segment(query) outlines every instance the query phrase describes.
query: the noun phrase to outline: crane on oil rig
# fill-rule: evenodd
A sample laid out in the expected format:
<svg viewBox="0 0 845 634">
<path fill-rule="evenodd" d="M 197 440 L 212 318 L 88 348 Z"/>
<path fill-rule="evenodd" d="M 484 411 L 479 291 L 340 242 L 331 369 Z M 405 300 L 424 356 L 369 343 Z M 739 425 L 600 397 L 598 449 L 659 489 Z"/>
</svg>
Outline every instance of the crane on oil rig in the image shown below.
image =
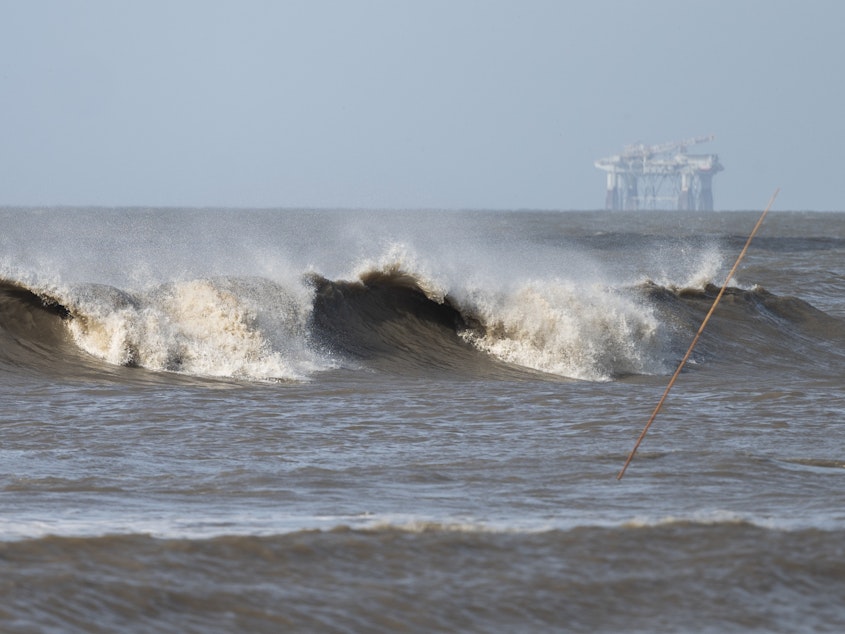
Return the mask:
<svg viewBox="0 0 845 634">
<path fill-rule="evenodd" d="M 694 155 L 686 153 L 688 147 L 714 140 L 714 135 L 706 135 L 649 146 L 642 144 L 626 145 L 620 154 L 595 161 L 595 166 L 607 173 L 606 209 L 618 210 L 655 209 L 671 206 L 678 209 L 713 210 L 712 177 L 724 169 L 716 154 Z"/>
</svg>

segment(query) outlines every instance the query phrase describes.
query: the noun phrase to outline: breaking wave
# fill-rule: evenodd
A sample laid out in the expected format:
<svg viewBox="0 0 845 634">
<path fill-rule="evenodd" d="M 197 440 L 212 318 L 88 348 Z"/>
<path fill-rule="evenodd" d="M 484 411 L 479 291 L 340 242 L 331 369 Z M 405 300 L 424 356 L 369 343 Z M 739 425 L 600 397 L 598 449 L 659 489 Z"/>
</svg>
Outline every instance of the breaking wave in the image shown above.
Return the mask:
<svg viewBox="0 0 845 634">
<path fill-rule="evenodd" d="M 55 320 L 61 319 L 67 338 L 90 356 L 112 365 L 144 368 L 149 370 L 175 372 L 196 376 L 291 380 L 302 379 L 316 371 L 329 368 L 332 362 L 309 348 L 308 328 L 309 296 L 300 289 L 287 289 L 269 280 L 217 278 L 166 284 L 144 293 L 134 294 L 106 285 L 86 285 L 63 291 L 30 289 L 10 282 L 0 283 L 5 319 L 0 324 L 13 338 L 38 341 L 42 333 L 49 333 L 54 348 L 60 346 Z M 23 331 L 21 325 L 31 318 L 32 308 L 40 303 L 43 313 L 38 328 Z"/>
<path fill-rule="evenodd" d="M 430 276 L 414 273 L 395 262 L 368 265 L 352 280 L 332 280 L 312 272 L 286 285 L 263 278 L 214 277 L 167 283 L 137 293 L 97 283 L 60 289 L 37 287 L 12 280 L 0 281 L 0 354 L 4 363 L 26 364 L 71 354 L 68 345 L 105 364 L 196 376 L 259 380 L 305 380 L 320 372 L 340 368 L 408 374 L 414 372 L 450 372 L 468 376 L 514 376 L 528 372 L 589 381 L 606 381 L 637 374 L 665 374 L 671 371 L 718 291 L 711 283 L 686 289 L 646 282 L 623 289 L 562 279 L 532 279 L 491 289 L 469 283 L 451 286 Z M 822 349 L 829 340 L 841 340 L 842 323 L 798 299 L 776 296 L 762 289 L 729 289 L 722 301 L 720 325 L 702 346 L 704 356 L 729 355 L 751 345 L 783 363 L 791 363 L 796 355 L 817 357 L 817 351 L 806 348 L 809 341 Z M 786 334 L 799 342 L 793 350 L 784 344 Z"/>
</svg>

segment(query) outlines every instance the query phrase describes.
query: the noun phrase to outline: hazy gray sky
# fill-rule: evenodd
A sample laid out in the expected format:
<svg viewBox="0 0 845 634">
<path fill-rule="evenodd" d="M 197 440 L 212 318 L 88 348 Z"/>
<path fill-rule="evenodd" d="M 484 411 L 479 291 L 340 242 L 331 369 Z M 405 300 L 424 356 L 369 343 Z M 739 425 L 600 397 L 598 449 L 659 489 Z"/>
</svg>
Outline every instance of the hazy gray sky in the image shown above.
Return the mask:
<svg viewBox="0 0 845 634">
<path fill-rule="evenodd" d="M 290 0 L 0 0 L 0 205 L 89 205 L 595 209 L 604 205 L 604 176 L 592 162 L 636 141 L 654 143 L 713 133 L 718 138 L 694 151 L 718 153 L 725 169 L 713 182 L 718 209 L 759 209 L 779 185 L 778 209 L 842 209 L 845 135 L 845 3 L 838 0 L 649 0 Z"/>
</svg>

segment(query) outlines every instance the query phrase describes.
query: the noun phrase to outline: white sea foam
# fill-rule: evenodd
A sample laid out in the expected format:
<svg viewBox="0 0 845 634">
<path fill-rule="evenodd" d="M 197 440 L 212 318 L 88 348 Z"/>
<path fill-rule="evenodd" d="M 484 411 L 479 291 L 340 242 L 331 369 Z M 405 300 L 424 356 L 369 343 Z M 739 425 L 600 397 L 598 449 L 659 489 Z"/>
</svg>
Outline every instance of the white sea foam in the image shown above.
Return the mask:
<svg viewBox="0 0 845 634">
<path fill-rule="evenodd" d="M 0 542 L 43 538 L 48 536 L 79 537 L 142 534 L 164 539 L 210 539 L 225 536 L 276 536 L 308 531 L 356 530 L 377 532 L 394 531 L 413 533 L 509 534 L 534 535 L 557 531 L 569 531 L 581 529 L 611 529 L 634 530 L 686 525 L 713 526 L 747 525 L 773 531 L 842 530 L 842 523 L 821 517 L 776 517 L 717 510 L 695 512 L 671 516 L 638 517 L 626 519 L 609 515 L 605 517 L 582 517 L 569 515 L 558 517 L 506 519 L 496 520 L 454 516 L 427 516 L 404 513 L 373 514 L 369 513 L 327 515 L 292 514 L 282 509 L 256 508 L 238 508 L 211 514 L 204 508 L 193 508 L 187 515 L 184 510 L 143 508 L 130 504 L 117 513 L 91 509 L 83 513 L 68 511 L 57 515 L 42 513 L 18 514 L 12 518 L 0 518 Z"/>
<path fill-rule="evenodd" d="M 135 298 L 101 289 L 78 295 L 72 309 L 76 317 L 67 323 L 73 338 L 83 350 L 110 363 L 121 365 L 136 365 L 150 369 L 176 371 L 192 375 L 262 379 L 301 379 L 313 372 L 328 367 L 329 363 L 314 352 L 308 344 L 307 323 L 311 301 L 310 296 L 301 289 L 292 292 L 268 281 L 218 280 L 201 279 L 170 284 Z"/>
<path fill-rule="evenodd" d="M 468 261 L 435 262 L 422 258 L 408 244 L 391 244 L 381 257 L 359 262 L 354 274 L 359 278 L 375 271 L 408 277 L 434 302 L 452 301 L 464 315 L 482 323 L 480 328 L 461 332 L 465 340 L 482 351 L 508 363 L 570 378 L 595 381 L 608 381 L 619 375 L 658 373 L 664 372 L 664 344 L 657 319 L 652 309 L 623 292 L 603 284 L 593 270 L 591 275 L 576 269 L 571 280 L 557 277 L 525 279 L 518 268 L 507 268 L 502 262 L 494 263 L 487 257 Z"/>
<path fill-rule="evenodd" d="M 505 361 L 545 372 L 573 378 L 596 381 L 610 380 L 615 376 L 631 373 L 653 373 L 663 371 L 658 321 L 649 309 L 613 290 L 596 284 L 584 285 L 561 279 L 549 281 L 527 282 L 515 287 L 511 292 L 481 297 L 476 294 L 472 301 L 472 310 L 476 312 L 486 327 L 482 330 L 465 332 L 465 338 L 475 346 Z"/>
</svg>

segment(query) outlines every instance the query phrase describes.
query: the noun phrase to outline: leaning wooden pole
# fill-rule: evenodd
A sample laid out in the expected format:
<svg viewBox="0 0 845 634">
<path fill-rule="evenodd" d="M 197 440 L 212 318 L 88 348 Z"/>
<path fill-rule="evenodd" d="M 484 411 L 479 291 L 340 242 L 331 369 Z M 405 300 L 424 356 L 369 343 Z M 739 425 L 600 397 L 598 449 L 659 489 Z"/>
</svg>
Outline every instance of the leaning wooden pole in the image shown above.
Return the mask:
<svg viewBox="0 0 845 634">
<path fill-rule="evenodd" d="M 727 276 L 724 283 L 686 352 L 670 380 L 662 396 L 628 456 L 622 468 L 617 476 L 617 480 L 621 480 L 649 429 L 656 418 L 677 378 L 685 365 L 711 317 L 727 288 L 729 282 L 733 277 L 741 261 L 745 255 L 753 238 L 762 224 L 765 217 L 772 206 L 780 190 L 778 187 L 775 191 L 748 237 L 744 246 Z"/>
</svg>

